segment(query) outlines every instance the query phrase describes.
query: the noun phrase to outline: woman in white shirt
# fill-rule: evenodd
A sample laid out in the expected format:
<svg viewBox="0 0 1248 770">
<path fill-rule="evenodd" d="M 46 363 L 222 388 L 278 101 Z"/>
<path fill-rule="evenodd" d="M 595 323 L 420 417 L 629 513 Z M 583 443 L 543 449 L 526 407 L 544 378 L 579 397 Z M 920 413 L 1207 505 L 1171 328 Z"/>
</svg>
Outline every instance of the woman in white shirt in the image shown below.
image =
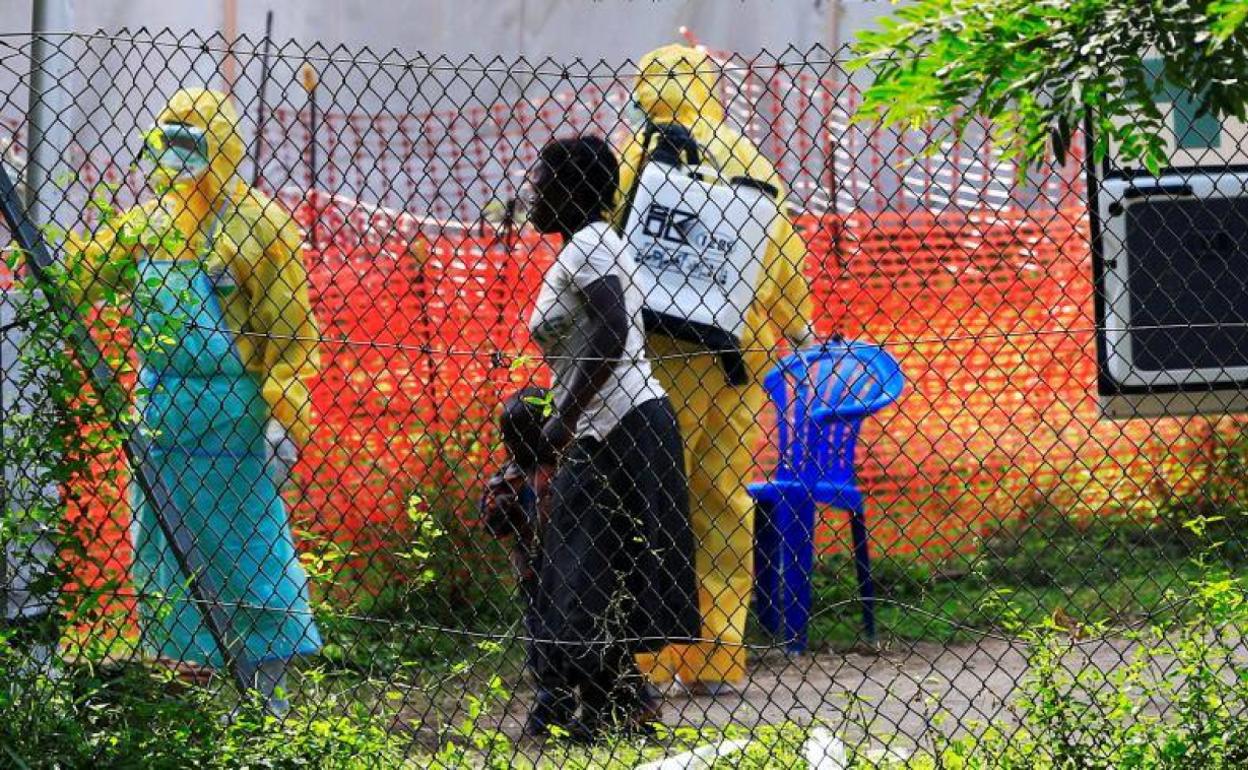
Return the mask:
<svg viewBox="0 0 1248 770">
<path fill-rule="evenodd" d="M 636 263 L 630 247 L 606 222 L 618 186 L 619 166 L 608 144 L 596 136 L 553 141 L 544 147 L 531 177 L 530 222 L 541 232 L 563 236 L 563 248 L 545 276 L 529 328 L 554 372 L 553 409 L 542 429 L 543 459 L 533 478 L 542 514 L 536 607 L 540 639 L 532 662 L 540 693 L 528 725 L 531 734 L 548 735 L 552 725 L 587 737 L 618 729 L 635 729 L 656 716 L 657 705 L 648 700 L 633 654 L 660 649 L 670 640 L 695 637 L 699 628 L 682 446 L 674 413 L 644 354 L 643 298 L 633 279 Z"/>
</svg>

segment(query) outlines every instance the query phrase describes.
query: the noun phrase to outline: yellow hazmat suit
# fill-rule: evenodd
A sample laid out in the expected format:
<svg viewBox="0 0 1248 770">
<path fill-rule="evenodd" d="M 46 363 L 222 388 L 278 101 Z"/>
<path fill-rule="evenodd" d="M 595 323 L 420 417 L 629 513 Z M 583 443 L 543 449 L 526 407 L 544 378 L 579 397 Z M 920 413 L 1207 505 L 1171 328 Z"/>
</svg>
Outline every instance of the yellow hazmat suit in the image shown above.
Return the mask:
<svg viewBox="0 0 1248 770">
<path fill-rule="evenodd" d="M 312 419 L 307 378 L 315 372 L 317 332 L 309 304 L 301 234 L 288 213 L 240 181 L 237 170 L 245 154 L 236 113 L 223 94 L 198 89 L 175 92 L 146 140 L 158 163 L 157 198 L 107 221 L 90 241 L 71 250 L 71 291 L 88 300 L 115 292 L 128 294 L 137 325 L 135 339 L 140 365 L 139 411 L 152 442 L 147 458 L 169 491 L 171 501 L 205 557 L 204 572 L 230 612 L 231 633 L 241 640 L 247 661 L 260 666 L 271 703 L 278 703 L 285 660 L 317 652 L 322 644 L 309 605 L 307 577 L 299 561 L 279 487 L 281 447 L 306 442 Z M 150 500 L 134 486 L 131 533 L 134 544 L 133 583 L 145 598 L 140 604 L 144 646 L 152 655 L 219 666 L 224 661 L 196 606 L 185 599 L 184 581 Z M 273 419 L 281 426 L 270 457 L 266 445 Z"/>
<path fill-rule="evenodd" d="M 317 372 L 317 332 L 308 296 L 308 281 L 301 252 L 303 235 L 286 210 L 243 182 L 237 171 L 245 157 L 245 143 L 238 129 L 238 115 L 223 93 L 190 87 L 175 93 L 157 117 L 156 124 L 181 123 L 207 130 L 210 166 L 194 183 L 175 183 L 156 198 L 108 222 L 77 250 L 87 258 L 76 260 L 74 275 L 79 295 L 96 302 L 106 292 L 133 289 L 135 256 L 146 240 L 163 236 L 171 227 L 181 239 L 162 238 L 163 245 L 177 244 L 176 259 L 194 259 L 208 238 L 215 211 L 223 201 L 229 202 L 211 253 L 207 254 L 209 272 L 227 271 L 240 290 L 222 294 L 222 307 L 246 369 L 257 377 L 271 414 L 300 446 L 306 442 L 311 430 L 311 399 L 307 381 Z"/>
<path fill-rule="evenodd" d="M 670 646 L 658 655 L 641 657 L 638 662 L 656 683 L 678 676 L 684 683 L 738 683 L 746 677 L 746 654 L 742 644 L 753 584 L 754 504 L 747 491 L 759 436 L 758 418 L 766 402 L 760 379 L 772 365 L 781 335 L 800 345 L 810 340 L 810 291 L 802 270 L 806 246 L 783 215 L 773 228 L 742 343 L 751 380 L 738 388 L 727 383 L 719 359 L 687 343 L 652 335 L 648 347 L 657 375 L 676 408 L 684 443 L 689 482 L 692 525 L 697 542 L 696 561 L 703 626 L 701 643 Z M 633 94 L 637 106 L 656 124 L 677 122 L 689 129 L 703 152 L 704 161 L 720 169 L 725 176 L 746 175 L 783 189 L 774 167 L 749 140 L 725 123 L 725 109 L 714 94 L 719 69 L 701 50 L 673 44 L 643 56 Z M 642 130 L 638 130 L 621 154 L 621 202 L 626 201 L 642 156 Z M 784 192 L 778 197 L 783 209 Z"/>
</svg>

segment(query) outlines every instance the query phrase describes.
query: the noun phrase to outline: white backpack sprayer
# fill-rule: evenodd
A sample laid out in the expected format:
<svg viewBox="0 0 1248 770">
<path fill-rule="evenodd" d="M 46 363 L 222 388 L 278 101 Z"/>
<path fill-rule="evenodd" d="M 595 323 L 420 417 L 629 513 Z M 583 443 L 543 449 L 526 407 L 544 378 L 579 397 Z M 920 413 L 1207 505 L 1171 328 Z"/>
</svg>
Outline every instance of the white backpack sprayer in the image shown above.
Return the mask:
<svg viewBox="0 0 1248 770">
<path fill-rule="evenodd" d="M 718 170 L 703 164 L 699 147 L 688 130 L 677 124 L 658 126 L 649 122 L 643 133 L 643 152 L 635 184 L 629 189 L 623 235 L 636 250 L 639 271 L 634 278 L 646 298 L 643 313 L 647 332 L 697 344 L 719 355 L 728 382 L 739 386 L 749 379 L 741 351 L 747 312 L 753 302 L 770 232 L 780 213 L 776 200 L 778 189 L 765 182 L 744 176 L 724 177 Z"/>
</svg>

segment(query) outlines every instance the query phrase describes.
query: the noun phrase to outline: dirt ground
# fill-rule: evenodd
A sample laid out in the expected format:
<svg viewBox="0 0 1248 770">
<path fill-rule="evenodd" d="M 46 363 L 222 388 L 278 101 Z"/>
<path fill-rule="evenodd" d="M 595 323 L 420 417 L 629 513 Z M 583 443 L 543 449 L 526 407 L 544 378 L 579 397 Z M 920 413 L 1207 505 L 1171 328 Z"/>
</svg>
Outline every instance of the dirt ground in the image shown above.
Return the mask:
<svg viewBox="0 0 1248 770">
<path fill-rule="evenodd" d="M 846 741 L 903 750 L 929 742 L 934 729 L 947 734 L 973 730 L 992 720 L 1008 724 L 1015 720 L 1009 705 L 1018 698 L 1015 692 L 1028 670 L 1022 643 L 987 638 L 976 643 L 947 645 L 926 643 L 908 644 L 877 653 L 824 653 L 791 657 L 775 652 L 755 662 L 749 684 L 740 695 L 692 698 L 677 685 L 666 689 L 665 722 L 677 727 L 778 725 L 787 722 L 806 725 L 821 721 Z M 1131 656 L 1132 643 L 1117 638 L 1082 642 L 1067 660 L 1072 670 L 1092 666 L 1108 674 Z M 498 725 L 509 735 L 519 735 L 530 699 L 525 691 L 515 693 Z M 943 725 L 932 722 L 939 713 L 945 715 Z"/>
</svg>

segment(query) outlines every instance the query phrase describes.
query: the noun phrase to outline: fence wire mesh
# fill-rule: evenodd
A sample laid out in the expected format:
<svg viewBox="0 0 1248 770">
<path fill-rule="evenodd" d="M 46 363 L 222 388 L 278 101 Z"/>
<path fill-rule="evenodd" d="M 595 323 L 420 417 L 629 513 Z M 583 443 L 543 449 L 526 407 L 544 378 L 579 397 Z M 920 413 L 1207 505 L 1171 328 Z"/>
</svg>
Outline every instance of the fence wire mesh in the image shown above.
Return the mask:
<svg viewBox="0 0 1248 770">
<path fill-rule="evenodd" d="M 102 708 L 83 736 L 149 731 L 146 740 L 81 740 L 79 765 L 117 766 L 190 748 L 161 731 L 172 713 L 222 742 L 255 707 L 275 717 L 274 758 L 317 736 L 317 761 L 410 766 L 635 766 L 692 751 L 714 766 L 949 766 L 953 752 L 1020 766 L 1113 766 L 1126 745 L 1162 752 L 1159 723 L 1189 725 L 1202 696 L 1242 711 L 1238 596 L 1214 589 L 1241 569 L 1244 444 L 1238 417 L 1104 419 L 1098 405 L 1093 253 L 1083 158 L 1031 170 L 1006 159 L 980 124 L 955 143 L 940 126 L 901 132 L 850 121 L 870 75 L 846 71 L 846 50 L 737 54 L 679 46 L 630 62 L 460 60 L 266 41 L 144 32 L 0 37 L 0 121 L 14 214 L 34 224 L 52 259 L 45 271 L 25 265 L 33 247 L 11 230 L 3 323 L 4 627 L 9 759 L 39 767 L 34 714 Z M 102 391 L 86 372 L 96 363 L 68 331 L 77 319 L 87 326 L 116 382 Z M 1239 732 L 1203 744 L 1227 768 L 1246 747 Z M 1207 142 L 1209 164 L 1240 149 Z M 1205 338 L 1170 337 L 1180 351 Z M 1218 232 L 1244 233 L 1229 214 Z"/>
</svg>

